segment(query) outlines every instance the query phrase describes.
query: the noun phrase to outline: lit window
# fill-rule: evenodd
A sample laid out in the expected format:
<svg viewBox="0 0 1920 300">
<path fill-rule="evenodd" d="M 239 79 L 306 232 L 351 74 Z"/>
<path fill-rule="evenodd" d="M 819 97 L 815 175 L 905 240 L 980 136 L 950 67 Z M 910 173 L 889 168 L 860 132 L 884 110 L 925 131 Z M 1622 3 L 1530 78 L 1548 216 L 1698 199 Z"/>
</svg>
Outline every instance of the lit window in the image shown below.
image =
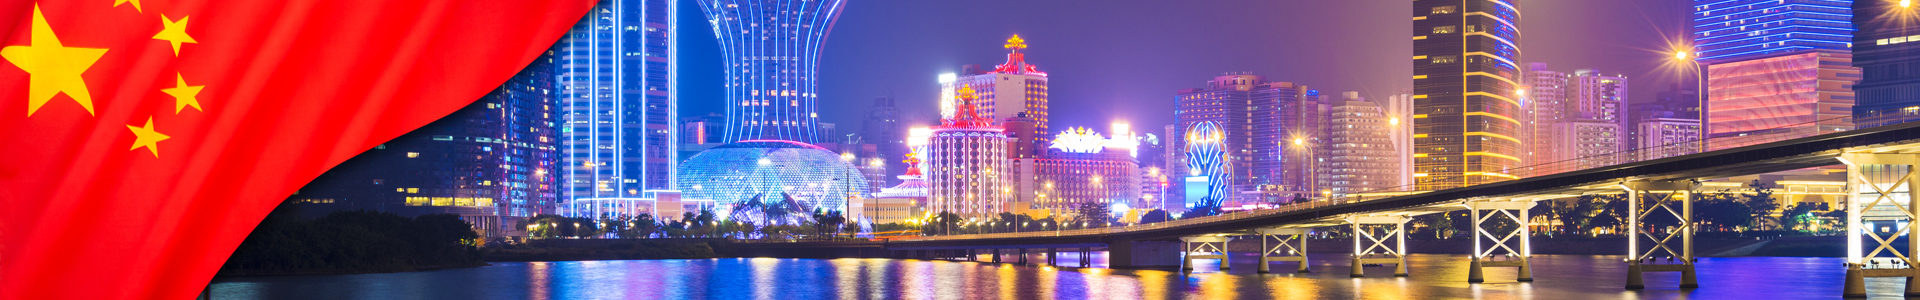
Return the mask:
<svg viewBox="0 0 1920 300">
<path fill-rule="evenodd" d="M 1431 15 L 1450 14 L 1457 12 L 1457 6 L 1441 6 L 1432 8 L 1430 13 Z"/>
<path fill-rule="evenodd" d="M 409 152 L 405 155 L 409 158 L 417 158 L 419 155 L 419 153 L 417 152 Z"/>
</svg>

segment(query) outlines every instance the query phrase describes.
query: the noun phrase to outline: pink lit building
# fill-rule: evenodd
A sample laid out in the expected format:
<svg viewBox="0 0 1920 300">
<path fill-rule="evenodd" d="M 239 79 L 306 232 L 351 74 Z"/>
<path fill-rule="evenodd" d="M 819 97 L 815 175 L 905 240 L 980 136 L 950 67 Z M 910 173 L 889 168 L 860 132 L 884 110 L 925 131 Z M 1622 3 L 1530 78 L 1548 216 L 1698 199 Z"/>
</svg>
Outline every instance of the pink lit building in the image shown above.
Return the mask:
<svg viewBox="0 0 1920 300">
<path fill-rule="evenodd" d="M 1845 118 L 1851 114 L 1855 95 L 1852 87 L 1861 77 L 1860 69 L 1851 65 L 1852 56 L 1849 52 L 1834 50 L 1805 50 L 1794 52 L 1709 65 L 1707 116 L 1710 150 L 1724 149 L 1851 129 L 1853 124 Z"/>
</svg>

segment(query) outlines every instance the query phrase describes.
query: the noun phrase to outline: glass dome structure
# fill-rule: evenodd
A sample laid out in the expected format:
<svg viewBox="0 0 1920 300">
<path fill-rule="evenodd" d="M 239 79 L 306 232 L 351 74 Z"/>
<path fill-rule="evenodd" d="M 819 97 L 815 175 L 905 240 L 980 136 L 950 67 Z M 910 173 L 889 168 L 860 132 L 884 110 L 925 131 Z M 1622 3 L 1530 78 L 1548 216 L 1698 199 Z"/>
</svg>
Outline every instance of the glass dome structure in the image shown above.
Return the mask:
<svg viewBox="0 0 1920 300">
<path fill-rule="evenodd" d="M 681 164 L 677 172 L 679 189 L 685 199 L 712 200 L 721 209 L 749 201 L 757 196 L 766 199 L 782 199 L 789 196 L 807 212 L 817 208 L 828 210 L 844 210 L 847 199 L 865 197 L 870 191 L 865 178 L 855 166 L 837 154 L 824 148 L 799 142 L 780 140 L 746 140 L 719 146 L 700 152 Z"/>
</svg>

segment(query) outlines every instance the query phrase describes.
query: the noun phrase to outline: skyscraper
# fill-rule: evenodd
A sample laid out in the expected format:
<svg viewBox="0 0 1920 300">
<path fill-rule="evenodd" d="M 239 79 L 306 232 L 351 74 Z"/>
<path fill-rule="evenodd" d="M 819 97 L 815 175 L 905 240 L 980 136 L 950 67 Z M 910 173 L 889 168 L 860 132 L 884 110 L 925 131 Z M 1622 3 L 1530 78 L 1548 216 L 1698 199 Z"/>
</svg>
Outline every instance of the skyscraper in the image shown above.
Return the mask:
<svg viewBox="0 0 1920 300">
<path fill-rule="evenodd" d="M 874 105 L 870 107 L 866 118 L 863 122 L 863 127 L 861 137 L 861 143 L 872 144 L 878 148 L 879 158 L 882 162 L 883 170 L 904 170 L 908 167 L 901 159 L 889 159 L 903 157 L 909 153 L 905 141 L 907 135 L 905 130 L 899 122 L 899 113 L 893 96 L 874 98 Z M 889 182 L 898 182 L 898 178 Z"/>
<path fill-rule="evenodd" d="M 822 142 L 816 104 L 818 79 L 817 72 L 822 45 L 846 1 L 840 0 L 807 1 L 781 0 L 698 0 L 720 42 L 725 69 L 727 119 L 731 122 L 726 133 L 726 142 L 749 140 L 783 140 L 810 143 Z"/>
<path fill-rule="evenodd" d="M 1398 176 L 1400 161 L 1395 159 L 1397 151 L 1393 148 L 1392 127 L 1381 106 L 1358 96 L 1358 92 L 1346 92 L 1343 100 L 1330 106 L 1326 124 L 1326 145 L 1322 154 L 1325 167 L 1316 173 L 1321 179 L 1324 190 L 1335 195 L 1362 192 L 1379 192 L 1386 191 L 1400 184 Z"/>
<path fill-rule="evenodd" d="M 645 190 L 671 189 L 676 158 L 678 119 L 672 91 L 672 37 L 676 2 L 665 0 L 603 0 L 561 40 L 558 46 L 557 98 L 560 132 L 562 201 L 571 204 L 573 199 L 635 197 Z"/>
<path fill-rule="evenodd" d="M 1011 154 L 1021 157 L 1037 157 L 1046 147 L 1049 134 L 1048 74 L 1038 70 L 1037 66 L 1027 63 L 1021 51 L 1027 48 L 1025 40 L 1014 34 L 1002 47 L 1009 50 L 1006 62 L 988 70 L 975 65 L 962 66 L 962 73 L 953 76 L 943 75 L 939 78 L 942 88 L 940 107 L 942 118 L 953 118 L 958 101 L 952 97 L 957 87 L 966 86 L 976 91 L 976 99 L 973 103 L 981 115 L 997 123 L 1020 122 L 1020 128 L 1008 127 L 1007 135 L 1016 137 L 1015 143 L 1023 144 Z"/>
<path fill-rule="evenodd" d="M 1854 57 L 1854 66 L 1861 68 L 1863 77 L 1854 88 L 1857 94 L 1854 115 L 1864 115 L 1888 111 L 1897 111 L 1920 105 L 1920 70 L 1913 67 L 1920 64 L 1920 15 L 1909 1 L 1904 7 L 1897 1 L 1856 1 L 1853 5 L 1853 20 L 1859 31 L 1855 32 L 1852 50 Z"/>
<path fill-rule="evenodd" d="M 1227 195 L 1239 195 L 1243 192 L 1268 191 L 1319 193 L 1313 185 L 1314 179 L 1310 172 L 1312 149 L 1320 146 L 1320 119 L 1324 117 L 1318 92 L 1290 82 L 1268 82 L 1263 76 L 1247 74 L 1229 74 L 1215 77 L 1205 88 L 1179 90 L 1176 97 L 1176 125 L 1183 132 L 1191 132 L 1196 124 L 1212 122 L 1224 137 L 1220 142 L 1224 148 L 1225 178 L 1231 190 Z M 1168 151 L 1187 151 L 1189 138 L 1168 138 L 1173 143 Z M 1277 195 L 1261 195 L 1261 199 L 1245 199 L 1258 202 L 1285 200 L 1293 197 Z M 1188 157 L 1185 153 L 1173 157 Z"/>
<path fill-rule="evenodd" d="M 1571 78 L 1567 73 L 1550 70 L 1546 63 L 1529 63 L 1529 67 L 1524 73 L 1522 83 L 1525 88 L 1523 92 L 1516 93 L 1521 99 L 1526 112 L 1522 121 L 1526 124 L 1522 131 L 1526 152 L 1523 163 L 1529 165 L 1558 161 L 1556 144 L 1551 142 L 1554 136 L 1559 134 L 1554 125 L 1564 123 L 1572 118 L 1567 109 L 1572 106 L 1569 99 Z"/>
<path fill-rule="evenodd" d="M 1755 57 L 1811 49 L 1829 49 L 1844 50 L 1853 45 L 1852 0 L 1694 0 L 1693 22 L 1694 28 L 1693 36 L 1696 54 L 1703 62 L 1714 63 L 1742 60 Z"/>
<path fill-rule="evenodd" d="M 1628 82 L 1624 76 L 1603 74 L 1592 69 L 1580 69 L 1571 74 L 1549 70 L 1545 63 L 1531 63 L 1523 81 L 1526 90 L 1518 94 L 1528 114 L 1522 118 L 1528 125 L 1524 130 L 1523 141 L 1529 151 L 1524 163 L 1530 167 L 1516 176 L 1535 176 L 1622 163 L 1626 162 L 1596 156 L 1625 150 L 1625 128 L 1629 128 L 1622 112 L 1626 99 Z"/>
<path fill-rule="evenodd" d="M 1852 115 L 1855 95 L 1851 87 L 1860 77 L 1860 69 L 1852 66 L 1850 51 L 1817 49 L 1782 53 L 1736 61 L 1713 64 L 1708 67 L 1707 119 L 1708 151 L 1717 150 L 1851 129 L 1854 123 L 1845 117 Z"/>
<path fill-rule="evenodd" d="M 1640 151 L 1639 160 L 1649 160 L 1688 154 L 1699 152 L 1700 123 L 1699 96 L 1697 92 L 1678 83 L 1673 83 L 1668 91 L 1657 93 L 1653 101 L 1629 104 L 1627 138 L 1626 149 Z"/>
<path fill-rule="evenodd" d="M 1515 94 L 1520 76 L 1515 61 L 1519 56 L 1518 10 L 1510 0 L 1469 1 L 1463 0 L 1415 0 L 1414 5 L 1413 38 L 1415 152 L 1414 156 L 1416 184 L 1419 190 L 1436 190 L 1518 178 L 1512 169 L 1521 165 L 1525 150 L 1520 139 L 1522 107 Z"/>
</svg>

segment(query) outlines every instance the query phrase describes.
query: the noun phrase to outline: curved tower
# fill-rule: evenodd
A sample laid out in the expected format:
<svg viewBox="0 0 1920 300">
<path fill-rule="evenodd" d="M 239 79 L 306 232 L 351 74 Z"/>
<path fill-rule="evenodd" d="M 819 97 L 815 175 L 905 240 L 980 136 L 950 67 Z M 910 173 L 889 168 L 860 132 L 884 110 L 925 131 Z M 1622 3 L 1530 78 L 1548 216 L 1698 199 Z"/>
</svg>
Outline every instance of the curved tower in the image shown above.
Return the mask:
<svg viewBox="0 0 1920 300">
<path fill-rule="evenodd" d="M 811 143 L 820 142 L 816 106 L 817 64 L 823 43 L 844 4 L 845 0 L 698 0 L 719 40 L 726 66 L 726 115 L 729 121 L 724 138 L 727 143 L 745 140 L 783 140 Z"/>
<path fill-rule="evenodd" d="M 1204 121 L 1193 125 L 1185 132 L 1186 144 L 1186 161 L 1189 172 L 1186 182 L 1185 191 L 1188 207 L 1217 207 L 1223 204 L 1227 197 L 1230 180 L 1227 176 L 1230 167 L 1227 163 L 1228 159 L 1225 149 L 1225 132 L 1215 122 Z"/>
</svg>

